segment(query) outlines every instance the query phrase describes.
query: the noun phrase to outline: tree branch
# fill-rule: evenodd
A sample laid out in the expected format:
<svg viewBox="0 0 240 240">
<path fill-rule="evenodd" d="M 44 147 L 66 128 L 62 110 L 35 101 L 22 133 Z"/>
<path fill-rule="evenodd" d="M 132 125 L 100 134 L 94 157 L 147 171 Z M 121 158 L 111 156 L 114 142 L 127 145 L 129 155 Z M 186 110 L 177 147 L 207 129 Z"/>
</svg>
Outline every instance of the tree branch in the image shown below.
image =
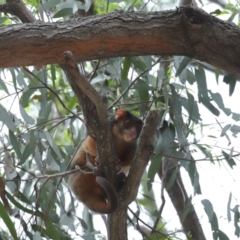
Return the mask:
<svg viewBox="0 0 240 240">
<path fill-rule="evenodd" d="M 22 0 L 6 0 L 8 9 L 10 9 L 9 13 L 16 16 L 24 23 L 35 22 L 36 20 L 32 14 L 28 9 L 25 4 L 24 4 Z"/>
<path fill-rule="evenodd" d="M 109 180 L 113 182 L 115 179 L 115 162 L 117 158 L 114 152 L 112 141 L 112 136 L 110 126 L 108 123 L 107 104 L 106 99 L 100 97 L 96 91 L 91 85 L 79 71 L 77 64 L 72 53 L 70 52 L 65 52 L 64 56 L 66 64 L 61 66 L 65 72 L 67 76 L 69 82 L 78 100 L 82 107 L 86 127 L 90 136 L 94 138 L 97 144 L 97 148 L 100 161 L 100 167 Z"/>
<path fill-rule="evenodd" d="M 147 117 L 142 131 L 140 135 L 138 145 L 135 156 L 130 168 L 129 174 L 124 185 L 122 190 L 121 190 L 119 195 L 120 201 L 120 205 L 115 212 L 109 215 L 108 220 L 108 235 L 109 239 L 114 240 L 122 240 L 127 239 L 127 230 L 126 226 L 127 212 L 127 208 L 130 203 L 136 198 L 141 179 L 143 173 L 152 153 L 153 149 L 153 137 L 156 127 L 158 119 L 158 115 L 156 111 L 150 111 Z"/>
<path fill-rule="evenodd" d="M 176 159 L 174 159 L 167 157 L 163 157 L 162 164 L 162 169 L 159 169 L 158 174 L 173 204 L 176 210 L 183 228 L 185 235 L 187 236 L 191 235 L 193 240 L 206 240 L 205 236 L 203 232 L 202 228 L 195 210 L 191 203 L 187 206 L 188 201 L 190 200 L 188 196 L 184 185 L 182 181 L 181 175 L 179 169 L 176 178 L 174 181 L 173 186 L 169 189 L 167 185 L 171 178 L 173 173 L 179 166 Z M 187 214 L 185 218 L 183 218 L 183 213 L 187 210 Z"/>
<path fill-rule="evenodd" d="M 22 24 L 0 27 L 0 67 L 5 67 L 29 65 L 42 65 L 52 63 L 64 63 L 61 57 L 62 51 L 70 51 L 74 53 L 77 61 L 81 61 L 121 56 L 144 55 L 182 55 L 204 61 L 230 72 L 240 73 L 239 57 L 240 53 L 240 37 L 240 28 L 233 24 L 225 22 L 214 17 L 199 9 L 187 6 L 174 10 L 159 12 L 127 12 L 117 11 L 103 15 L 83 18 L 80 21 L 72 20 L 60 23 L 41 23 L 37 22 L 29 24 Z"/>
</svg>

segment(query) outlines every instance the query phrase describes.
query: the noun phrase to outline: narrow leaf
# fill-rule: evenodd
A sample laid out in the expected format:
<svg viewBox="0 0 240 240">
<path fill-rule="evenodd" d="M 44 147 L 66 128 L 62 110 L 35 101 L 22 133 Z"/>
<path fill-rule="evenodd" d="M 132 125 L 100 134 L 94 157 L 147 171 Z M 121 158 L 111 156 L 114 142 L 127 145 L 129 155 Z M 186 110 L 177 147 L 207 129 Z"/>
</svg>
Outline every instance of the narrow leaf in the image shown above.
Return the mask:
<svg viewBox="0 0 240 240">
<path fill-rule="evenodd" d="M 13 148 L 19 159 L 20 159 L 22 154 L 21 155 L 21 150 L 20 150 L 18 141 L 16 137 L 12 131 L 10 129 L 9 132 L 9 137 Z"/>
<path fill-rule="evenodd" d="M 33 118 L 29 116 L 25 110 L 21 105 L 22 104 L 19 104 L 19 108 L 21 115 L 26 123 L 29 124 L 34 124 L 34 122 L 35 122 Z"/>
<path fill-rule="evenodd" d="M 187 68 L 187 81 L 190 82 L 188 83 L 192 85 L 192 84 L 196 82 L 196 78 L 194 74 L 189 70 Z"/>
<path fill-rule="evenodd" d="M 218 232 L 219 240 L 230 240 L 226 234 L 220 230 L 218 230 Z"/>
<path fill-rule="evenodd" d="M 0 202 L 0 215 L 2 219 L 7 227 L 12 237 L 16 240 L 18 240 L 17 234 L 14 224 L 8 214 L 6 210 L 1 201 Z"/>
<path fill-rule="evenodd" d="M 205 73 L 203 69 L 199 67 L 198 69 L 195 69 L 195 76 L 197 81 L 198 89 L 198 94 L 199 102 L 203 101 L 201 100 L 204 99 L 208 99 L 209 97 L 208 98 L 207 85 Z"/>
<path fill-rule="evenodd" d="M 208 97 L 206 98 L 202 98 L 201 101 L 204 106 L 211 112 L 216 116 L 219 116 L 220 115 L 220 111 L 210 102 Z"/>
<path fill-rule="evenodd" d="M 7 198 L 11 201 L 13 205 L 19 209 L 20 209 L 26 213 L 32 214 L 32 215 L 40 217 L 43 216 L 39 213 L 37 213 L 37 212 L 27 208 L 22 205 L 22 204 L 15 200 L 15 199 L 12 195 L 7 192 L 6 191 Z"/>
<path fill-rule="evenodd" d="M 54 18 L 56 18 L 65 17 L 73 14 L 73 9 L 71 8 L 66 8 L 62 9 L 56 13 L 53 17 Z"/>
<path fill-rule="evenodd" d="M 175 75 L 176 77 L 179 76 L 186 67 L 191 60 L 192 59 L 188 57 L 184 57 L 180 63 L 180 64 L 177 70 Z"/>
<path fill-rule="evenodd" d="M 213 207 L 210 201 L 206 199 L 204 199 L 200 202 L 203 204 L 204 208 L 205 211 L 208 217 L 210 223 L 212 221 L 214 212 L 213 209 Z"/>
<path fill-rule="evenodd" d="M 229 154 L 228 154 L 224 151 L 223 150 L 221 151 L 225 159 L 230 167 L 231 168 L 233 169 L 233 166 L 236 165 L 236 164 L 233 158 L 231 158 Z"/>
<path fill-rule="evenodd" d="M 36 140 L 34 134 L 34 132 L 32 131 L 30 131 L 30 138 L 28 143 L 25 147 L 19 163 L 19 164 L 23 164 L 27 159 L 30 155 L 34 153 L 34 151 L 36 144 Z"/>
<path fill-rule="evenodd" d="M 237 80 L 237 75 L 233 73 L 228 73 L 230 74 L 225 75 L 223 79 L 223 83 L 224 82 L 227 84 L 229 84 L 229 96 L 231 96 L 233 94 Z"/>
<path fill-rule="evenodd" d="M 231 114 L 231 109 L 227 108 L 225 108 L 222 97 L 219 93 L 212 93 L 212 91 L 209 91 L 210 94 L 212 99 L 224 113 L 228 116 Z"/>
<path fill-rule="evenodd" d="M 228 201 L 227 206 L 227 217 L 229 223 L 231 220 L 231 209 L 230 209 L 232 197 L 232 192 L 231 194 L 230 192 Z"/>
<path fill-rule="evenodd" d="M 0 85 L 5 92 L 9 95 L 8 89 L 5 84 L 3 80 L 0 78 Z"/>
<path fill-rule="evenodd" d="M 170 180 L 168 181 L 166 189 L 169 190 L 171 189 L 176 179 L 177 175 L 179 169 L 176 167 L 171 176 Z"/>
<path fill-rule="evenodd" d="M 4 107 L 0 104 L 0 121 L 2 121 L 8 128 L 10 130 L 13 132 L 17 131 L 16 130 L 16 126 L 15 126 L 13 121 L 9 114 Z"/>
</svg>

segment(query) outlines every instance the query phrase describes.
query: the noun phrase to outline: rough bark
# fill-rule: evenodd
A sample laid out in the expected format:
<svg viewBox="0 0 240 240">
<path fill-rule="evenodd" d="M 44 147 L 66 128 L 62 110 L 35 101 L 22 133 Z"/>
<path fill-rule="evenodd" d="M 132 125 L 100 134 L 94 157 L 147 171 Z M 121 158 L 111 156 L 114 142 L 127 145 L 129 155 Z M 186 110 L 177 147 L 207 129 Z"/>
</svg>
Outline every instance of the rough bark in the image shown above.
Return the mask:
<svg viewBox="0 0 240 240">
<path fill-rule="evenodd" d="M 178 171 L 176 179 L 174 181 L 173 186 L 169 189 L 166 187 L 171 178 L 173 173 L 179 166 L 175 159 L 163 157 L 162 163 L 162 167 L 160 168 L 158 173 L 164 187 L 167 192 L 176 211 L 178 215 L 183 228 L 183 233 L 191 239 L 196 240 L 206 240 L 202 227 L 200 223 L 196 211 L 191 203 L 188 207 L 187 205 L 189 198 L 182 180 L 180 171 Z M 184 219 L 183 216 L 184 211 L 189 211 Z"/>
<path fill-rule="evenodd" d="M 100 162 L 100 166 L 103 173 L 112 183 L 115 179 L 115 162 L 117 158 L 114 152 L 112 141 L 112 136 L 111 132 L 110 127 L 107 123 L 108 122 L 107 105 L 106 99 L 102 98 L 85 78 L 79 71 L 77 64 L 71 52 L 65 52 L 64 55 L 66 65 L 60 65 L 64 71 L 73 90 L 82 108 L 84 116 L 86 128 L 87 128 L 88 134 L 96 140 Z"/>
<path fill-rule="evenodd" d="M 117 11 L 104 15 L 82 18 L 59 23 L 42 23 L 38 22 L 27 24 L 19 24 L 0 27 L 0 68 L 7 67 L 29 65 L 41 65 L 53 63 L 63 63 L 62 54 L 65 50 L 73 52 L 77 60 L 80 61 L 121 56 L 144 55 L 182 55 L 201 60 L 230 72 L 240 73 L 239 57 L 240 53 L 240 28 L 235 25 L 222 21 L 214 17 L 199 9 L 186 6 L 175 10 L 159 12 L 129 12 Z"/>
<path fill-rule="evenodd" d="M 107 120 L 107 106 L 103 99 L 99 96 L 95 90 L 80 73 L 72 53 L 66 51 L 64 54 L 66 64 L 61 66 L 64 70 L 75 94 L 83 108 L 83 112 L 86 120 L 86 126 L 90 135 L 94 137 L 97 143 L 99 158 L 100 156 L 100 164 L 105 176 L 107 176 L 109 180 L 113 182 L 115 177 L 114 163 L 116 159 L 111 139 L 110 127 L 106 124 Z M 116 211 L 108 216 L 108 238 L 112 240 L 122 240 L 127 239 L 127 227 L 126 223 L 127 217 L 127 206 L 136 198 L 142 175 L 148 162 L 153 150 L 153 137 L 157 124 L 158 116 L 156 111 L 150 111 L 146 119 L 142 132 L 141 132 L 135 158 L 131 166 L 129 174 L 122 189 L 119 194 L 121 201 Z M 135 169 L 139 170 L 136 173 Z"/>
</svg>

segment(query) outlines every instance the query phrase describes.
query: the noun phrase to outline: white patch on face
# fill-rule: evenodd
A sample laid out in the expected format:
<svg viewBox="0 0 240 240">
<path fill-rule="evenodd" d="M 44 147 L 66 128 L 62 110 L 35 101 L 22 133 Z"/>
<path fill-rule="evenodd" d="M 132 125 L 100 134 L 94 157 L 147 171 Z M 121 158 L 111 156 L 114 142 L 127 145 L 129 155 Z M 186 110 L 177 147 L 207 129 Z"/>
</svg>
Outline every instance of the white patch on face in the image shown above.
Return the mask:
<svg viewBox="0 0 240 240">
<path fill-rule="evenodd" d="M 128 142 L 129 142 L 136 138 L 137 134 L 137 132 L 136 127 L 132 127 L 132 128 L 125 130 L 124 131 L 124 140 Z"/>
<path fill-rule="evenodd" d="M 120 172 L 122 172 L 126 175 L 128 175 L 130 168 L 130 166 L 123 166 Z"/>
</svg>

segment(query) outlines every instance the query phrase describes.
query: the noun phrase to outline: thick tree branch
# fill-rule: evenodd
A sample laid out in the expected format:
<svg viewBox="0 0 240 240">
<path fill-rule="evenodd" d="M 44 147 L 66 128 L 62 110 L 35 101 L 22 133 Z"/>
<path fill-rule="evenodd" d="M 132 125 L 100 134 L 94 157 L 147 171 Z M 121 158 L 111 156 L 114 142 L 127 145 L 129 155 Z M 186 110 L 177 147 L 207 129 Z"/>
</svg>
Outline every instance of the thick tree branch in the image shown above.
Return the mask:
<svg viewBox="0 0 240 240">
<path fill-rule="evenodd" d="M 208 14 L 202 10 L 186 6 L 175 10 L 159 12 L 150 12 L 146 13 L 140 12 L 126 12 L 118 11 L 99 16 L 90 17 L 59 23 L 40 23 L 22 24 L 0 27 L 0 67 L 5 67 L 29 65 L 42 65 L 52 63 L 63 63 L 62 56 L 63 51 L 72 51 L 78 61 L 97 59 L 120 56 L 143 55 L 159 54 L 162 55 L 184 55 L 207 62 L 213 65 L 231 72 L 240 73 L 239 57 L 240 53 L 240 28 L 234 25 L 218 19 Z"/>
<path fill-rule="evenodd" d="M 73 89 L 79 101 L 82 105 L 83 111 L 86 121 L 86 125 L 89 132 L 96 140 L 100 159 L 104 159 L 103 163 L 104 173 L 108 176 L 110 180 L 114 180 L 114 173 L 109 166 L 113 164 L 112 169 L 114 168 L 116 157 L 114 160 L 114 152 L 112 144 L 112 138 L 109 125 L 107 122 L 107 110 L 106 101 L 100 97 L 79 71 L 77 64 L 71 52 L 65 52 L 64 54 L 66 65 L 61 66 L 64 70 Z M 157 112 L 151 111 L 148 115 L 139 140 L 135 158 L 131 166 L 129 175 L 120 194 L 121 202 L 120 200 L 120 205 L 116 211 L 109 216 L 109 222 L 108 229 L 109 239 L 124 239 L 122 232 L 124 229 L 126 232 L 126 210 L 129 203 L 133 201 L 136 197 L 140 183 L 141 178 L 148 161 L 153 150 L 153 137 L 156 127 L 158 118 Z M 125 235 L 125 239 L 127 239 L 127 235 Z M 111 176 L 108 175 L 112 172 Z M 120 222 L 122 226 L 119 226 Z"/>
<path fill-rule="evenodd" d="M 24 23 L 35 22 L 36 20 L 32 14 L 28 9 L 25 4 L 24 4 L 22 0 L 6 0 L 7 4 L 7 8 L 10 10 L 9 13 L 16 16 Z"/>
<path fill-rule="evenodd" d="M 124 201 L 125 202 L 127 206 L 136 198 L 138 190 L 143 173 L 150 158 L 153 152 L 153 137 L 156 130 L 157 123 L 159 119 L 158 115 L 156 111 L 150 111 L 147 116 L 144 126 L 139 138 L 138 146 L 136 151 L 135 158 L 131 165 L 129 174 L 128 176 L 122 192 L 123 196 L 125 196 Z"/>
<path fill-rule="evenodd" d="M 136 198 L 140 183 L 142 175 L 148 162 L 153 150 L 153 136 L 156 129 L 158 119 L 158 115 L 156 111 L 150 111 L 147 117 L 142 131 L 140 135 L 138 145 L 135 156 L 134 160 L 131 165 L 129 174 L 124 185 L 122 190 L 119 195 L 120 199 L 120 205 L 116 211 L 109 215 L 108 220 L 108 233 L 109 239 L 114 240 L 122 240 L 127 239 L 127 228 L 126 224 L 127 208 L 130 203 Z"/>
<path fill-rule="evenodd" d="M 186 236 L 192 236 L 192 239 L 197 240 L 206 240 L 204 233 L 195 210 L 192 204 L 188 204 L 189 198 L 184 185 L 181 178 L 181 174 L 178 170 L 177 176 L 171 188 L 167 188 L 167 185 L 171 178 L 174 171 L 179 167 L 178 162 L 174 159 L 167 157 L 163 157 L 162 164 L 162 170 L 160 167 L 158 174 L 173 204 L 176 210 L 183 228 L 183 230 Z M 183 215 L 187 210 L 187 215 L 183 219 Z"/>
<path fill-rule="evenodd" d="M 101 98 L 95 90 L 85 78 L 79 71 L 77 64 L 72 53 L 70 52 L 65 52 L 64 55 L 66 64 L 61 66 L 64 70 L 68 78 L 70 84 L 78 100 L 82 107 L 86 126 L 89 135 L 95 139 L 97 144 L 98 153 L 100 161 L 100 166 L 107 178 L 113 181 L 115 178 L 115 160 L 117 159 L 113 149 L 112 140 L 112 136 L 109 124 L 107 124 L 108 120 L 107 108 L 107 104 L 106 99 Z"/>
</svg>

